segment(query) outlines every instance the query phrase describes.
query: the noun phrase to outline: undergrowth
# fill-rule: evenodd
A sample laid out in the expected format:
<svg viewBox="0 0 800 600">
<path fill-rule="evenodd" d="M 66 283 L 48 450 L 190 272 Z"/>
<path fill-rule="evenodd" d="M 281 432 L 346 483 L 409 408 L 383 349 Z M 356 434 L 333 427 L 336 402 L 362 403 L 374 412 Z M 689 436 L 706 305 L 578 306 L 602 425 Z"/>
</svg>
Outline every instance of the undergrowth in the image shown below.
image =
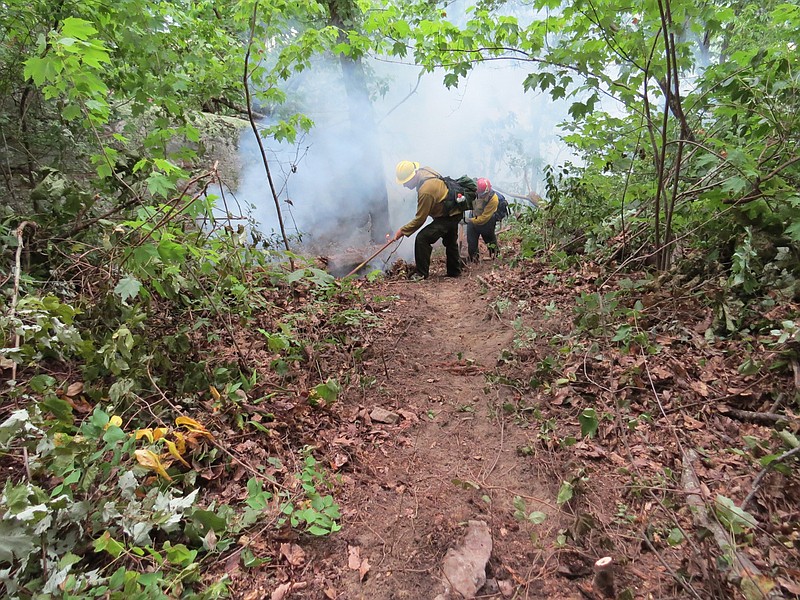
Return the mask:
<svg viewBox="0 0 800 600">
<path fill-rule="evenodd" d="M 126 220 L 102 222 L 69 241 L 50 242 L 46 226 L 7 218 L 0 233 L 6 247 L 2 259 L 13 275 L 3 281 L 0 365 L 4 374 L 0 448 L 5 484 L 0 501 L 0 578 L 9 597 L 212 598 L 227 595 L 228 578 L 206 583 L 202 575 L 215 560 L 237 556 L 244 570 L 270 560 L 270 555 L 250 548 L 245 540 L 250 530 L 293 528 L 304 535 L 323 536 L 338 530 L 340 517 L 333 478 L 302 436 L 298 420 L 328 418 L 326 410 L 357 378 L 328 366 L 339 352 L 355 367 L 375 317 L 363 308 L 359 289 L 348 280 L 339 281 L 297 256 L 257 247 L 241 229 L 212 219 L 213 198 L 198 194 L 169 203 L 141 206 Z M 226 441 L 228 437 L 262 437 L 269 454 L 252 455 Z M 240 470 L 236 481 L 230 480 L 230 469 Z"/>
</svg>

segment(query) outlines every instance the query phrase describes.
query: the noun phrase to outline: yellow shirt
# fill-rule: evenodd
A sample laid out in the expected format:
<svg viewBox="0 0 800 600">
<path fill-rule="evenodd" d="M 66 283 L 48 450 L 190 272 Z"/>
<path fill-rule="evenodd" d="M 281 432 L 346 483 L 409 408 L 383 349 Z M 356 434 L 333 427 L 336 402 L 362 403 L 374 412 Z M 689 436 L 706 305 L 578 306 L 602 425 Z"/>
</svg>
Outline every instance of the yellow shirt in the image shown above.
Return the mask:
<svg viewBox="0 0 800 600">
<path fill-rule="evenodd" d="M 468 221 L 474 225 L 481 225 L 485 224 L 491 220 L 497 210 L 499 204 L 499 200 L 496 193 L 492 192 L 491 196 L 482 198 L 478 196 L 473 203 L 473 217 Z"/>
<path fill-rule="evenodd" d="M 448 189 L 445 183 L 439 178 L 439 174 L 429 167 L 420 167 L 422 182 L 417 185 L 417 210 L 414 218 L 401 228 L 403 235 L 408 237 L 418 230 L 425 222 L 428 217 L 435 218 L 445 216 L 443 201 L 447 198 Z M 450 213 L 451 216 L 460 213 L 456 210 Z"/>
</svg>

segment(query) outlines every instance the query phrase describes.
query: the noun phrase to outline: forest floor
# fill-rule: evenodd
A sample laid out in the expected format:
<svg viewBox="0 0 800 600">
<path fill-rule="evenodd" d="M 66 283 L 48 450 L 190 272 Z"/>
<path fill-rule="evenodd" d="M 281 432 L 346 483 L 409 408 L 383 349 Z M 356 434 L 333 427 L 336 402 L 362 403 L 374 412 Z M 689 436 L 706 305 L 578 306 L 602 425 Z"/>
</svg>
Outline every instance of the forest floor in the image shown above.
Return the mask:
<svg viewBox="0 0 800 600">
<path fill-rule="evenodd" d="M 290 532 L 246 542 L 277 559 L 262 567 L 243 571 L 230 560 L 226 569 L 236 598 L 290 598 L 364 600 L 434 599 L 449 586 L 442 568 L 446 553 L 460 544 L 470 521 L 486 522 L 493 542 L 480 598 L 601 599 L 592 583 L 592 565 L 604 555 L 613 558 L 617 599 L 740 598 L 724 567 L 724 554 L 693 518 L 688 506 L 690 495 L 708 506 L 764 578 L 757 580 L 791 598 L 800 591 L 800 481 L 796 469 L 771 473 L 755 484 L 764 456 L 784 452 L 773 421 L 758 421 L 758 415 L 781 415 L 781 429 L 797 432 L 797 364 L 769 370 L 769 351 L 752 339 L 746 342 L 711 337 L 715 316 L 693 282 L 664 284 L 650 277 L 616 276 L 606 278 L 590 263 L 563 271 L 532 262 L 514 266 L 486 259 L 455 279 L 443 277 L 443 257 L 438 249 L 429 281 L 411 282 L 400 273 L 363 285 L 368 307 L 382 318 L 357 368 L 363 385 L 355 386 L 323 416 L 307 418 L 306 439 L 332 474 L 333 495 L 341 507 L 341 531 L 319 538 Z M 738 506 L 753 491 L 748 514 L 725 508 L 729 498 Z M 683 476 L 688 469 L 700 482 L 693 495 Z M 372 412 L 378 407 L 390 412 L 388 420 Z M 797 306 L 777 306 L 774 311 L 797 311 Z M 741 369 L 748 359 L 757 367 Z"/>
</svg>

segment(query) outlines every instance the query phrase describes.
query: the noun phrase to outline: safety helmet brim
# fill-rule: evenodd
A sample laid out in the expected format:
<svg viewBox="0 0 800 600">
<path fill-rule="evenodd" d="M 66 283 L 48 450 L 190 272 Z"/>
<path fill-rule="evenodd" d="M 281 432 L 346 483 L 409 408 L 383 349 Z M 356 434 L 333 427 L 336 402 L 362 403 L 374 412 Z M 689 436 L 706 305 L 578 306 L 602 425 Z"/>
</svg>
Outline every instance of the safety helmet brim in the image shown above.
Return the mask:
<svg viewBox="0 0 800 600">
<path fill-rule="evenodd" d="M 420 164 L 416 162 L 407 161 L 408 164 L 404 164 L 404 167 L 409 168 L 409 173 L 406 175 L 401 175 L 401 173 L 396 173 L 396 182 L 401 185 L 406 183 L 412 179 L 415 175 L 420 166 Z"/>
</svg>

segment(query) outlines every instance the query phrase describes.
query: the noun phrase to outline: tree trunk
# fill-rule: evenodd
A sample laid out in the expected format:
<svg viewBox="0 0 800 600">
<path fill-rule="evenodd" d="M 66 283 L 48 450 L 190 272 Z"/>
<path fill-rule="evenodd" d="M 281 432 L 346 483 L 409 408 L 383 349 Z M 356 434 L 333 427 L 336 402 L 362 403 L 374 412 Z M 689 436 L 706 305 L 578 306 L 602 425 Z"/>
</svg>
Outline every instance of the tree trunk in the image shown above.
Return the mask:
<svg viewBox="0 0 800 600">
<path fill-rule="evenodd" d="M 339 58 L 348 102 L 351 138 L 359 141 L 356 151 L 348 156 L 350 163 L 346 165 L 350 174 L 352 206 L 356 222 L 368 225 L 373 243 L 384 243 L 390 231 L 388 197 L 383 171 L 383 163 L 373 105 L 370 99 L 364 67 L 360 57 L 340 54 Z M 324 0 L 329 12 L 331 24 L 339 28 L 341 41 L 346 41 L 345 28 L 354 25 L 359 15 L 358 8 L 354 0 Z"/>
<path fill-rule="evenodd" d="M 352 181 L 361 186 L 363 204 L 361 213 L 369 221 L 372 242 L 384 243 L 390 230 L 387 188 L 383 173 L 383 164 L 373 106 L 370 100 L 363 65 L 360 58 L 353 59 L 341 54 L 340 59 L 348 100 L 351 129 L 354 137 L 358 136 L 362 141 L 350 167 L 353 172 Z"/>
</svg>

